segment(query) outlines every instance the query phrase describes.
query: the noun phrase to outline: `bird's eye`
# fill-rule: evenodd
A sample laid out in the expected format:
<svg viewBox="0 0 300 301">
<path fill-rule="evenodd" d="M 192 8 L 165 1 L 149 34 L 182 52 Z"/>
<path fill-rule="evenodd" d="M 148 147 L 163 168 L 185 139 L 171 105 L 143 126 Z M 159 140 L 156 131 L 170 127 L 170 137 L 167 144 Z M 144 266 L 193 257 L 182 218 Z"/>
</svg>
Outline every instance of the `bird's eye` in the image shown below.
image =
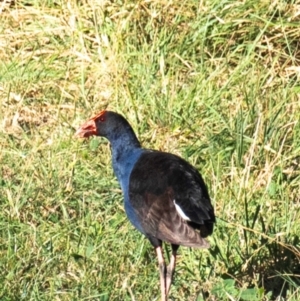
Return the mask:
<svg viewBox="0 0 300 301">
<path fill-rule="evenodd" d="M 101 117 L 100 118 L 101 123 L 102 122 L 106 121 L 105 120 L 103 116 Z"/>
</svg>

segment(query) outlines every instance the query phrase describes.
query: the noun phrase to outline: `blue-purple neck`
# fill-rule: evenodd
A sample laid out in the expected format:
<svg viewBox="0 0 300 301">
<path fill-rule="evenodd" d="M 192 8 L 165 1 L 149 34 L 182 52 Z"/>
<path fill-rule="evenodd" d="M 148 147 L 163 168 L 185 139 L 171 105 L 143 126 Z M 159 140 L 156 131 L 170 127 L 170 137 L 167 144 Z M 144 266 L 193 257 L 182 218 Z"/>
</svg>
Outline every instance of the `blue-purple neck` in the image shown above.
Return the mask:
<svg viewBox="0 0 300 301">
<path fill-rule="evenodd" d="M 141 145 L 136 136 L 131 128 L 127 128 L 126 131 L 120 131 L 117 133 L 112 133 L 107 137 L 111 144 L 112 158 L 112 163 L 115 174 L 119 182 L 124 193 L 128 186 L 129 178 L 131 171 L 133 167 L 140 155 L 142 151 Z"/>
<path fill-rule="evenodd" d="M 131 128 L 125 132 L 116 134 L 112 137 L 111 135 L 109 138 L 111 144 L 112 156 L 112 163 L 114 172 L 119 182 L 124 195 L 124 204 L 126 213 L 128 217 L 131 222 L 139 231 L 144 232 L 137 218 L 135 211 L 130 203 L 129 194 L 129 183 L 131 172 L 143 151 L 139 142 L 132 129 Z"/>
</svg>

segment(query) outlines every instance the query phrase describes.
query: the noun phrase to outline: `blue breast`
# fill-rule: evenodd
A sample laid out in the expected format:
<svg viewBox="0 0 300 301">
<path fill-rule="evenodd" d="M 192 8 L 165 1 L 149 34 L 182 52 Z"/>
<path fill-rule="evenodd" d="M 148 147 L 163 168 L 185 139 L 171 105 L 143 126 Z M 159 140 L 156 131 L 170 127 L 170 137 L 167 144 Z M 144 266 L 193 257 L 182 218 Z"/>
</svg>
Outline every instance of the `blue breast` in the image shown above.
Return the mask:
<svg viewBox="0 0 300 301">
<path fill-rule="evenodd" d="M 120 153 L 118 154 L 119 156 L 113 154 L 113 160 L 112 160 L 114 172 L 119 182 L 123 192 L 124 196 L 124 205 L 126 214 L 128 218 L 135 228 L 137 228 L 140 232 L 144 233 L 143 228 L 142 228 L 135 212 L 130 202 L 129 197 L 129 181 L 131 172 L 135 164 L 143 152 L 143 149 L 139 148 L 135 148 L 129 152 L 123 152 L 120 156 Z"/>
</svg>

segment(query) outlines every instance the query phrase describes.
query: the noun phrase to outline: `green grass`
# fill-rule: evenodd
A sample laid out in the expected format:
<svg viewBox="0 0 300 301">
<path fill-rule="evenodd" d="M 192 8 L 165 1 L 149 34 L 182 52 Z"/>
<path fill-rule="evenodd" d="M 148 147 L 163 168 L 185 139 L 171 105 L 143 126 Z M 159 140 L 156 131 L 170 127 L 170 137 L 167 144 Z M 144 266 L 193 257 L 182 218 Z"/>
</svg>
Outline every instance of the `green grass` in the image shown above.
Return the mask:
<svg viewBox="0 0 300 301">
<path fill-rule="evenodd" d="M 49 1 L 2 1 L 0 5 L 0 295 L 0 301 L 25 300 L 159 300 L 160 295 L 158 269 L 154 251 L 149 242 L 132 227 L 126 218 L 122 202 L 122 193 L 112 172 L 109 145 L 103 138 L 84 141 L 73 138 L 74 130 L 97 111 L 107 108 L 124 114 L 133 126 L 144 146 L 179 154 L 197 167 L 207 182 L 218 219 L 209 250 L 181 248 L 174 285 L 171 290 L 170 300 L 279 300 L 296 301 L 300 299 L 300 224 L 300 83 L 299 39 L 300 1 L 294 1 L 185 1 Z"/>
</svg>

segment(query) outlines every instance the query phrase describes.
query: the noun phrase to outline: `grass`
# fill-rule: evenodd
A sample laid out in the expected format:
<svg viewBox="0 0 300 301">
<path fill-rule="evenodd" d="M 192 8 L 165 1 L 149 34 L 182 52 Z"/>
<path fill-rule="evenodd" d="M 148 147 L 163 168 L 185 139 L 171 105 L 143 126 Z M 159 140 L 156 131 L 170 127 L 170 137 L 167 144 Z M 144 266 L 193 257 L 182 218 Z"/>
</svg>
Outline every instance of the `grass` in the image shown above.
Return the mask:
<svg viewBox="0 0 300 301">
<path fill-rule="evenodd" d="M 74 131 L 87 118 L 106 107 L 124 114 L 133 126 L 144 146 L 180 154 L 198 168 L 207 182 L 218 218 L 216 229 L 210 240 L 212 248 L 203 251 L 181 248 L 175 281 L 170 294 L 170 300 L 299 300 L 300 271 L 299 212 L 300 171 L 300 83 L 299 39 L 300 1 L 294 1 L 162 1 L 49 1 L 2 1 L 0 5 L 0 121 L 0 300 L 159 300 L 159 279 L 155 253 L 147 240 L 134 230 L 125 217 L 120 189 L 112 172 L 108 142 L 101 138 L 85 142 L 73 138 Z"/>
</svg>

